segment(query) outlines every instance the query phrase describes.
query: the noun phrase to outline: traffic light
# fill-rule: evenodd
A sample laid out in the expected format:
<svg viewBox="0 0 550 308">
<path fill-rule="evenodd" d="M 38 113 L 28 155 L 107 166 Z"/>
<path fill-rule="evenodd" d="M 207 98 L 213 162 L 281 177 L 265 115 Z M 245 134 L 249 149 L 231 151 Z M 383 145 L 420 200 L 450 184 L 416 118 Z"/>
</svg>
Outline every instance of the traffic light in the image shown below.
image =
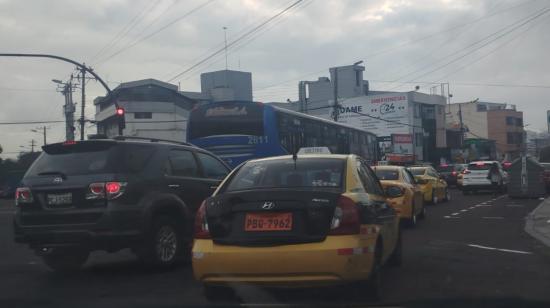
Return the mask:
<svg viewBox="0 0 550 308">
<path fill-rule="evenodd" d="M 116 119 L 117 117 L 119 135 L 121 135 L 123 134 L 123 130 L 125 127 L 125 110 L 121 107 L 116 107 L 115 117 L 116 115 Z"/>
</svg>

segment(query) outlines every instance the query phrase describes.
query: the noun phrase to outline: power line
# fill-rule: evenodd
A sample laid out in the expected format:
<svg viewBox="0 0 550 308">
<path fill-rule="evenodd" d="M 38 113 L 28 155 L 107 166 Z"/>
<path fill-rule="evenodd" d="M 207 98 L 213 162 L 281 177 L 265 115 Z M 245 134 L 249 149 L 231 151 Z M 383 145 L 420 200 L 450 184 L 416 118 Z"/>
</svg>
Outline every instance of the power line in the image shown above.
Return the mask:
<svg viewBox="0 0 550 308">
<path fill-rule="evenodd" d="M 98 62 L 102 62 L 98 66 L 103 64 L 107 61 L 118 55 L 124 51 L 135 46 L 144 41 L 150 38 L 178 22 L 213 2 L 214 0 L 208 0 L 200 5 L 192 9 L 183 15 L 169 22 L 160 28 L 154 31 L 143 37 L 138 39 L 129 45 L 125 46 L 101 60 Z"/>
<path fill-rule="evenodd" d="M 18 125 L 35 124 L 39 124 L 58 123 L 62 123 L 66 122 L 62 120 L 57 121 L 53 120 L 55 121 L 31 121 L 13 122 L 0 122 L 0 125 Z"/>
<path fill-rule="evenodd" d="M 419 38 L 412 39 L 401 44 L 391 47 L 379 50 L 369 54 L 363 56 L 367 58 L 378 56 L 392 51 L 397 50 L 408 45 L 415 44 L 429 39 L 436 36 L 473 24 L 477 23 L 483 20 L 503 13 L 522 6 L 534 1 L 539 1 L 537 0 L 527 0 L 525 2 L 502 9 L 489 14 L 484 15 L 478 18 L 468 22 L 450 27 L 441 31 L 436 32 Z M 294 78 L 255 89 L 260 90 L 288 83 L 288 82 L 300 80 L 304 78 L 308 77 L 312 75 L 318 74 L 327 70 L 327 68 L 323 68 L 323 69 L 307 73 Z M 357 57 L 353 58 L 356 59 Z"/>
<path fill-rule="evenodd" d="M 284 21 L 284 14 L 274 19 L 273 22 L 268 25 L 264 28 L 259 30 L 254 33 L 249 37 L 245 38 L 242 42 L 240 41 L 233 47 L 236 47 L 228 51 L 228 54 L 233 54 L 238 51 L 245 47 L 251 43 L 256 39 L 262 35 L 278 25 Z M 215 64 L 220 62 L 222 59 L 220 58 L 211 62 L 210 63 L 206 62 L 202 65 L 200 65 L 189 72 L 189 76 L 179 80 L 184 81 L 189 79 L 195 76 L 195 74 L 205 69 L 210 67 Z M 292 10 L 297 11 L 303 9 L 312 4 L 314 0 L 305 0 L 299 4 Z M 168 75 L 171 76 L 180 69 L 173 72 Z M 239 32 L 242 33 L 247 29 L 245 29 Z M 215 50 L 215 48 L 211 50 Z"/>
<path fill-rule="evenodd" d="M 252 29 L 243 34 L 233 41 L 226 45 L 228 49 L 240 41 L 246 38 L 252 34 L 265 26 L 270 23 L 277 18 L 293 8 L 304 0 L 298 0 L 278 13 L 272 16 Z M 191 66 L 185 70 L 177 74 L 173 77 L 166 81 L 170 82 L 183 75 L 187 73 L 196 67 L 204 63 L 210 59 L 223 52 L 227 48 L 225 47 L 219 49 L 205 58 Z"/>
<path fill-rule="evenodd" d="M 122 28 L 112 39 L 97 52 L 92 57 L 89 62 L 92 62 L 97 59 L 100 55 L 104 53 L 108 50 L 116 46 L 140 21 L 140 18 L 144 17 L 147 13 L 151 11 L 161 0 L 157 0 L 156 2 L 152 2 L 146 1 L 146 5 Z"/>
<path fill-rule="evenodd" d="M 452 86 L 476 86 L 499 87 L 505 87 L 528 88 L 533 88 L 550 89 L 550 86 L 542 85 L 518 84 L 496 83 L 483 83 L 461 82 L 452 82 Z M 424 81 L 414 80 L 416 81 L 400 82 L 407 84 L 431 84 L 438 85 L 442 82 L 434 81 Z M 369 82 L 388 83 L 394 83 L 394 81 L 388 80 L 369 80 Z"/>
<path fill-rule="evenodd" d="M 502 31 L 507 28 L 511 28 L 500 34 L 479 46 L 474 48 L 459 56 L 435 68 L 416 77 L 417 78 L 421 78 L 432 73 L 450 65 L 481 49 L 482 48 L 511 33 L 523 26 L 539 18 L 550 11 L 550 9 L 546 8 L 544 10 L 521 20 L 515 22 L 493 33 L 474 43 L 469 45 L 463 49 L 457 51 L 442 58 L 435 63 L 440 62 L 446 58 L 459 53 L 484 41 L 494 35 Z M 395 82 L 405 77 L 410 75 L 424 70 L 430 67 L 431 65 L 416 70 L 394 80 Z M 401 85 L 388 89 L 387 92 L 392 90 L 400 87 Z"/>
</svg>

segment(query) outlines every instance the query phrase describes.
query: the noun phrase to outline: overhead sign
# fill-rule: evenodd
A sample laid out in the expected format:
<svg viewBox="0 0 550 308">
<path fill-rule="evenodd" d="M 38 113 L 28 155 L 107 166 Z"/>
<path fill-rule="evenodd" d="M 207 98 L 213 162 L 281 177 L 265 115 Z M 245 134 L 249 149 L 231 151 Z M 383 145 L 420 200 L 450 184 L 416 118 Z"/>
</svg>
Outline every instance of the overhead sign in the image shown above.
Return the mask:
<svg viewBox="0 0 550 308">
<path fill-rule="evenodd" d="M 384 94 L 386 95 L 365 96 L 357 97 L 344 100 L 340 103 L 340 108 L 338 108 L 338 122 L 343 123 L 369 131 L 380 136 L 388 136 L 392 134 L 406 134 L 410 133 L 409 116 L 410 112 L 407 95 L 397 94 Z M 332 119 L 333 113 L 331 108 L 329 115 Z"/>
</svg>

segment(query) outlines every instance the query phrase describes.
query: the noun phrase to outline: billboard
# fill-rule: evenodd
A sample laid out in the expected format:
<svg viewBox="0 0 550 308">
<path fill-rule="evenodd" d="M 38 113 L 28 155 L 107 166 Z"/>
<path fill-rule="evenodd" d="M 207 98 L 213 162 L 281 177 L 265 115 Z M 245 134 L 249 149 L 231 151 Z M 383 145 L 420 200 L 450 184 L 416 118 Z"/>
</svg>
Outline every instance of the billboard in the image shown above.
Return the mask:
<svg viewBox="0 0 550 308">
<path fill-rule="evenodd" d="M 410 134 L 392 134 L 392 143 L 393 149 L 392 153 L 397 154 L 413 154 L 413 142 L 412 135 Z"/>
<path fill-rule="evenodd" d="M 407 95 L 396 93 L 391 94 L 364 96 L 347 99 L 340 102 L 338 118 L 338 122 L 344 123 L 356 127 L 369 131 L 379 136 L 390 136 L 393 134 L 410 134 L 409 117 L 410 112 Z M 331 108 L 329 116 L 333 116 Z"/>
</svg>

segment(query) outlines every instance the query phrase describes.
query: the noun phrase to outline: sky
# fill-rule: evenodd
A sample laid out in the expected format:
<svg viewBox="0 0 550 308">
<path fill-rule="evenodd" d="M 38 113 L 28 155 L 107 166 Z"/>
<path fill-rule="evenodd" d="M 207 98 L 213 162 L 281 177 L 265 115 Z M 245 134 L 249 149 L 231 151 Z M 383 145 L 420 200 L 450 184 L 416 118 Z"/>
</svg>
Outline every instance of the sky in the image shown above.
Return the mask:
<svg viewBox="0 0 550 308">
<path fill-rule="evenodd" d="M 476 99 L 513 104 L 524 113 L 524 122 L 529 130 L 546 131 L 546 110 L 550 110 L 550 62 L 548 56 L 550 37 L 546 31 L 550 26 L 550 0 L 304 0 L 244 39 L 238 40 L 244 34 L 293 4 L 296 0 L 105 0 L 86 1 L 52 0 L 46 1 L 0 0 L 0 53 L 44 53 L 67 57 L 90 66 L 113 88 L 121 82 L 150 78 L 179 84 L 183 91 L 200 91 L 200 73 L 224 69 L 225 61 L 223 52 L 210 56 L 224 46 L 224 26 L 228 37 L 228 68 L 252 72 L 254 99 L 261 102 L 296 100 L 298 80 L 315 80 L 321 76 L 329 76 L 328 68 L 363 60 L 366 68 L 364 78 L 369 80 L 373 90 L 411 91 L 418 85 L 421 92 L 430 93 L 431 87 L 440 83 L 448 83 L 453 103 Z M 63 96 L 57 91 L 52 79 L 67 80 L 74 71 L 74 65 L 48 59 L 0 57 L 0 144 L 4 151 L 0 158 L 15 157 L 18 152 L 30 150 L 31 139 L 42 145 L 42 133 L 32 131 L 47 126 L 47 142 L 63 141 L 65 133 L 64 123 L 2 125 L 7 122 L 38 121 L 63 121 Z M 89 80 L 86 86 L 86 119 L 94 119 L 93 99 L 106 93 L 95 80 Z M 95 126 L 87 123 L 86 133 L 95 133 Z M 75 95 L 80 116 L 80 90 Z"/>
</svg>

